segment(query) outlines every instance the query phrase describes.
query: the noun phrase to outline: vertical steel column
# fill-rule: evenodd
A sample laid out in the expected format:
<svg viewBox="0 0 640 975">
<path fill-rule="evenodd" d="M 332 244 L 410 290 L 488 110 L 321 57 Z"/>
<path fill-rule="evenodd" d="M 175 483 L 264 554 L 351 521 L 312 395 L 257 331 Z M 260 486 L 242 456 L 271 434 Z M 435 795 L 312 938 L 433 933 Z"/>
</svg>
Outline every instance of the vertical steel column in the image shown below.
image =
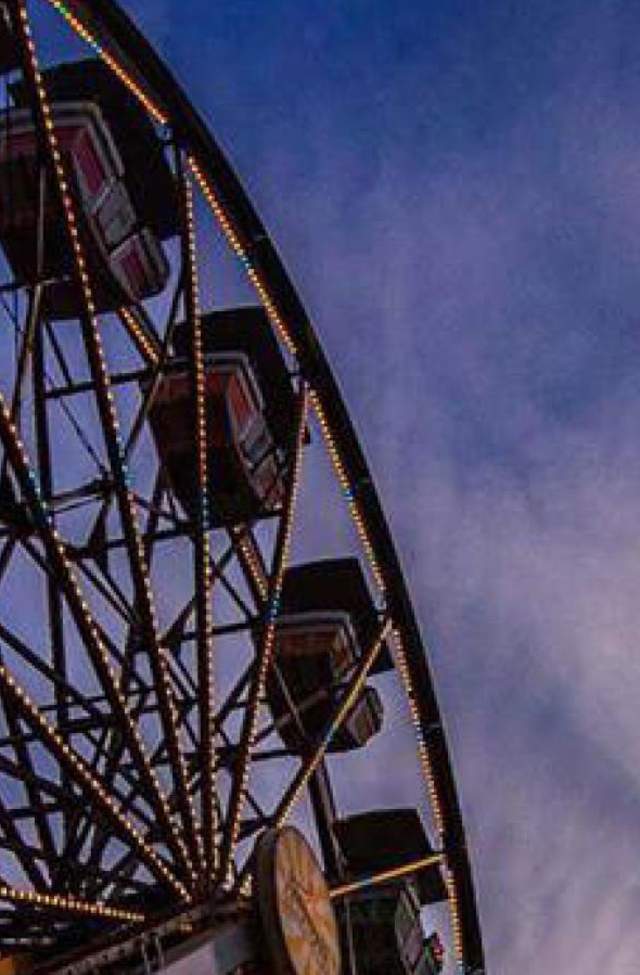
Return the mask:
<svg viewBox="0 0 640 975">
<path fill-rule="evenodd" d="M 195 442 L 195 462 L 198 480 L 198 498 L 193 540 L 194 556 L 195 612 L 199 711 L 200 762 L 201 769 L 200 789 L 204 858 L 204 888 L 209 891 L 217 865 L 216 835 L 217 831 L 214 797 L 215 788 L 214 705 L 214 687 L 211 602 L 212 582 L 209 551 L 208 442 L 206 404 L 206 380 L 198 294 L 198 276 L 192 192 L 181 154 L 177 149 L 176 158 L 180 196 L 182 270 L 184 278 L 184 299 L 189 345 L 188 363 L 191 392 L 191 408 Z"/>
</svg>

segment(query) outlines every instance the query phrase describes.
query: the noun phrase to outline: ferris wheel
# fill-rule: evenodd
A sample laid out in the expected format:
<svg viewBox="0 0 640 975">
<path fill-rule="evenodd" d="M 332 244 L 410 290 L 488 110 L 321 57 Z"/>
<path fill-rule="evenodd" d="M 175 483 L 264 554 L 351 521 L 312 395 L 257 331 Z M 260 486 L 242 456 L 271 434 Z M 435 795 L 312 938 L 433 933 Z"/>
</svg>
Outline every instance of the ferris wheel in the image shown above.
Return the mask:
<svg viewBox="0 0 640 975">
<path fill-rule="evenodd" d="M 385 518 L 346 407 L 307 314 L 261 221 L 211 134 L 145 38 L 113 0 L 6 0 L 0 3 L 0 727 L 0 973 L 176 970 L 242 975 L 434 975 L 438 972 L 484 973 L 483 950 L 465 834 L 442 721 L 425 652 Z"/>
</svg>

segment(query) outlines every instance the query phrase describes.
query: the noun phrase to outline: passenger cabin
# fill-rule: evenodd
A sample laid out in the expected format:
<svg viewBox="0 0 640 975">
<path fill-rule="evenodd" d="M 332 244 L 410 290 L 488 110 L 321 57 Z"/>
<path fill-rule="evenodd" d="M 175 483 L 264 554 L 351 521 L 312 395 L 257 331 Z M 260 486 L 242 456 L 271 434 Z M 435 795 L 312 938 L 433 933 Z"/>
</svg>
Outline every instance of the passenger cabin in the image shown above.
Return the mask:
<svg viewBox="0 0 640 975">
<path fill-rule="evenodd" d="M 207 458 L 210 525 L 234 524 L 269 514 L 281 506 L 284 497 L 287 454 L 294 426 L 295 401 L 289 375 L 263 309 L 250 307 L 212 312 L 201 319 L 205 364 L 205 390 L 207 425 Z M 194 408 L 189 370 L 189 341 L 186 325 L 177 325 L 174 334 L 175 357 L 171 369 L 161 380 L 149 412 L 149 420 L 157 449 L 166 469 L 172 489 L 188 517 L 196 517 L 199 493 L 194 436 Z"/>
<path fill-rule="evenodd" d="M 439 868 L 433 866 L 375 885 L 363 885 L 348 895 L 348 920 L 351 929 L 358 973 L 362 975 L 437 975 L 443 968 L 444 950 L 437 932 L 425 937 L 420 916 L 420 907 L 446 900 L 446 891 Z M 362 881 L 382 871 L 391 870 L 428 857 L 432 850 L 417 812 L 412 809 L 387 809 L 356 815 L 334 823 L 334 830 L 347 865 L 349 876 Z M 347 914 L 343 910 L 342 920 L 346 924 Z"/>
<path fill-rule="evenodd" d="M 66 166 L 79 220 L 80 239 L 87 263 L 95 309 L 101 313 L 145 299 L 162 291 L 169 277 L 169 267 L 159 240 L 176 231 L 177 214 L 159 221 L 150 211 L 148 199 L 159 198 L 157 182 L 165 192 L 174 181 L 163 155 L 163 147 L 144 111 L 124 96 L 122 87 L 102 63 L 92 61 L 60 66 L 44 73 L 57 141 Z M 16 104 L 0 117 L 0 241 L 18 284 L 45 283 L 44 306 L 48 315 L 54 318 L 77 317 L 83 306 L 82 297 L 72 279 L 74 263 L 54 189 L 48 179 L 41 183 L 39 165 L 39 139 L 31 108 L 27 107 L 23 83 L 10 86 Z M 142 172 L 148 180 L 145 206 L 141 206 L 140 180 Z M 161 209 L 172 209 L 173 189 Z M 117 112 L 112 102 L 116 96 L 123 103 Z M 44 221 L 39 228 L 40 211 Z"/>
<path fill-rule="evenodd" d="M 320 561 L 292 567 L 286 572 L 281 597 L 281 614 L 277 620 L 274 662 L 267 683 L 267 693 L 269 704 L 281 738 L 289 750 L 300 753 L 321 735 L 340 701 L 346 681 L 361 655 L 368 649 L 376 634 L 379 621 L 361 566 L 356 558 Z M 383 716 L 382 703 L 376 689 L 366 685 L 357 698 L 352 709 L 329 744 L 329 751 L 339 752 L 362 747 L 381 729 Z M 371 672 L 381 672 L 392 666 L 388 650 L 385 644 Z"/>
</svg>

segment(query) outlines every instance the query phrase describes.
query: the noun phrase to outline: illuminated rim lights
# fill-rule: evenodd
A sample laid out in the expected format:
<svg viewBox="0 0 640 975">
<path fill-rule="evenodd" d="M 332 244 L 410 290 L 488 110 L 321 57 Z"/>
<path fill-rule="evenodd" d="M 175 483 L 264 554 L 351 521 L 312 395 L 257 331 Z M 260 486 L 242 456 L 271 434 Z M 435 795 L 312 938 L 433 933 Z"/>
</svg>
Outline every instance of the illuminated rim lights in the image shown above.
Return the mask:
<svg viewBox="0 0 640 975">
<path fill-rule="evenodd" d="M 135 316 L 128 308 L 124 306 L 117 311 L 121 320 L 135 344 L 144 360 L 150 365 L 154 367 L 158 364 L 160 357 L 159 351 L 151 341 L 140 325 Z"/>
<path fill-rule="evenodd" d="M 278 307 L 278 302 L 261 270 L 256 266 L 247 252 L 229 214 L 211 182 L 205 166 L 190 154 L 188 164 L 210 207 L 255 289 L 271 321 L 289 352 L 297 355 L 301 351 Z M 308 396 L 316 414 L 335 470 L 380 592 L 386 596 L 390 585 L 378 556 L 378 545 L 368 529 L 369 517 L 357 500 L 357 484 L 353 484 L 349 476 L 349 465 L 338 445 L 341 441 L 328 420 L 321 389 L 313 382 Z M 393 636 L 396 662 L 405 687 L 415 729 L 419 755 L 429 800 L 439 832 L 443 833 L 449 820 L 449 811 L 439 791 L 440 771 L 431 760 L 418 693 L 415 689 L 401 625 L 396 621 Z M 72 11 L 59 0 L 47 1 L 60 12 L 74 30 L 85 40 L 141 102 L 156 121 L 165 125 L 169 120 L 165 110 L 159 107 Z M 457 955 L 463 961 L 463 920 L 461 916 L 455 873 L 450 869 L 445 869 L 445 877 L 449 897 Z M 245 557 L 252 558 L 248 546 L 242 546 Z M 478 940 L 477 920 L 474 913 L 474 935 Z M 475 911 L 473 903 L 469 909 Z M 462 851 L 457 849 L 458 858 Z"/>
</svg>

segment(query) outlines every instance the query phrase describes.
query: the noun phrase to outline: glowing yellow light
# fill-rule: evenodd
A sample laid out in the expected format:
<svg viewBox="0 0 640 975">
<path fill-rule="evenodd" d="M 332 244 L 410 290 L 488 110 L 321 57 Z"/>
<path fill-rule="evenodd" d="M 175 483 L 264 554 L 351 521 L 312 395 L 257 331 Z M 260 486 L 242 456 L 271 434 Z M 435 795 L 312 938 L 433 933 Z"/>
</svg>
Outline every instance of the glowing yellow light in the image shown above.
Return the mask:
<svg viewBox="0 0 640 975">
<path fill-rule="evenodd" d="M 331 899 L 339 898 L 364 887 L 372 887 L 413 874 L 434 865 L 442 863 L 443 859 L 442 854 L 434 854 L 400 866 L 386 870 L 359 880 L 350 882 L 331 888 L 329 894 Z"/>
<path fill-rule="evenodd" d="M 105 917 L 110 919 L 137 923 L 145 921 L 145 915 L 135 911 L 131 911 L 113 906 L 101 901 L 95 902 L 88 902 L 72 896 L 55 894 L 19 889 L 6 884 L 0 884 L 0 900 L 28 902 L 41 906 L 50 906 L 74 913 Z"/>
</svg>

